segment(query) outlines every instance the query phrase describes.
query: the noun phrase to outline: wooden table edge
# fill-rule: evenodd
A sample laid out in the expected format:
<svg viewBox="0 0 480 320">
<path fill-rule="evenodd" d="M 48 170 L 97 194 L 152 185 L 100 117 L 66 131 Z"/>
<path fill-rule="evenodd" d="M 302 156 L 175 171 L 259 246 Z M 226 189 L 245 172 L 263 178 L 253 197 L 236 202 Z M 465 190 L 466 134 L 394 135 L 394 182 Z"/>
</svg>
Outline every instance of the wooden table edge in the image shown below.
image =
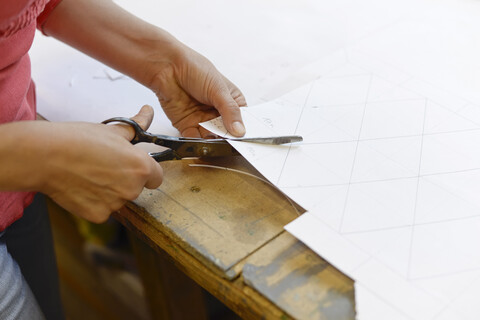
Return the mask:
<svg viewBox="0 0 480 320">
<path fill-rule="evenodd" d="M 176 244 L 172 239 L 147 222 L 139 215 L 130 208 L 124 207 L 113 216 L 138 238 L 159 254 L 166 254 L 167 258 L 180 270 L 244 319 L 291 319 L 292 317 L 254 289 L 247 285 L 244 281 L 242 275 L 232 280 L 226 279 L 205 266 L 203 262 L 194 257 L 184 249 Z M 245 259 L 240 262 L 244 263 Z"/>
</svg>

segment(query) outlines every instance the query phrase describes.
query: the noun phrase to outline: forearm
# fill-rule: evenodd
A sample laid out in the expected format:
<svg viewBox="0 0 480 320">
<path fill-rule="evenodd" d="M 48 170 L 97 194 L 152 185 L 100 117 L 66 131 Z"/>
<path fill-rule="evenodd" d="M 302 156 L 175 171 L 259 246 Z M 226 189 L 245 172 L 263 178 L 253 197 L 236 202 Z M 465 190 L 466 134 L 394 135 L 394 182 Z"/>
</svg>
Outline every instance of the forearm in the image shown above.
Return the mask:
<svg viewBox="0 0 480 320">
<path fill-rule="evenodd" d="M 145 22 L 124 10 L 109 0 L 63 0 L 51 14 L 43 28 L 46 33 L 70 45 L 119 71 L 123 72 L 149 88 L 158 68 L 152 68 L 152 63 L 160 68 L 162 63 L 169 64 L 182 45 L 175 38 L 165 31 Z"/>
<path fill-rule="evenodd" d="M 237 136 L 243 136 L 245 132 L 241 117 L 240 106 L 246 106 L 246 101 L 239 89 L 224 77 L 207 59 L 181 43 L 168 33 L 130 14 L 109 0 L 63 0 L 53 11 L 44 25 L 45 32 L 124 73 L 151 89 L 157 95 L 166 114 L 183 136 L 204 137 L 210 135 L 206 130 L 199 128 L 199 123 L 221 115 L 228 131 Z"/>
<path fill-rule="evenodd" d="M 0 191 L 42 191 L 67 210 L 94 222 L 103 222 L 114 211 L 119 209 L 126 201 L 135 199 L 144 187 L 155 188 L 162 182 L 162 169 L 146 152 L 134 147 L 130 142 L 134 132 L 127 126 L 74 122 L 64 122 L 60 123 L 41 121 L 26 121 L 0 125 L 0 133 L 3 138 L 0 142 Z M 133 119 L 146 129 L 153 116 L 153 109 L 145 106 Z"/>
<path fill-rule="evenodd" d="M 43 171 L 40 164 L 45 163 L 45 156 L 48 146 L 42 143 L 42 138 L 48 130 L 42 121 L 23 121 L 0 125 L 0 135 L 3 137 L 0 142 L 0 190 L 5 191 L 41 191 Z M 45 147 L 40 148 L 41 144 Z"/>
</svg>

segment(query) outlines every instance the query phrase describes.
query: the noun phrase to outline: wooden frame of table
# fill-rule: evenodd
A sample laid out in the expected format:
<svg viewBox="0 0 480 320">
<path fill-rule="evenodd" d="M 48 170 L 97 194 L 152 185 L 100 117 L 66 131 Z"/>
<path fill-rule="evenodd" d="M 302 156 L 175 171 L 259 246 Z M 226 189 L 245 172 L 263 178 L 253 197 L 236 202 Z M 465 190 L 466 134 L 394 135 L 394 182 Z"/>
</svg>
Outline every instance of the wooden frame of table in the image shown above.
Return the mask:
<svg viewBox="0 0 480 320">
<path fill-rule="evenodd" d="M 165 174 L 163 184 L 157 189 L 144 191 L 139 198 L 114 215 L 135 236 L 133 241 L 152 315 L 158 319 L 174 319 L 187 318 L 194 312 L 200 318 L 195 290 L 189 289 L 180 294 L 172 294 L 168 287 L 188 286 L 176 273 L 177 268 L 245 319 L 353 319 L 355 315 L 354 290 L 352 281 L 285 231 L 283 226 L 297 217 L 303 210 L 266 181 L 255 177 L 261 175 L 240 156 L 216 160 L 207 164 L 198 160 L 171 161 L 162 163 Z"/>
</svg>

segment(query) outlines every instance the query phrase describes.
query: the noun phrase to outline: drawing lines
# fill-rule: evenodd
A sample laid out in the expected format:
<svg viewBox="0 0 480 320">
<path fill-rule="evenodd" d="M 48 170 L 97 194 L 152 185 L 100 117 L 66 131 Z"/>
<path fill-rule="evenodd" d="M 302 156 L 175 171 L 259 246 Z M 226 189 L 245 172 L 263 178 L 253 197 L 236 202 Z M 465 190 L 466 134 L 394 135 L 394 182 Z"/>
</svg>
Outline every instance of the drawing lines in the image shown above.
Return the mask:
<svg viewBox="0 0 480 320">
<path fill-rule="evenodd" d="M 425 99 L 424 119 L 422 131 L 421 147 L 420 152 L 420 157 L 418 167 L 418 175 L 417 180 L 415 200 L 415 204 L 412 222 L 410 241 L 410 245 L 409 258 L 408 264 L 407 279 L 410 279 L 411 273 L 412 250 L 413 246 L 416 217 L 418 201 L 418 196 L 420 181 L 420 177 L 422 161 L 423 147 L 423 136 L 425 128 L 425 124 L 427 116 L 427 107 L 428 99 Z"/>
<path fill-rule="evenodd" d="M 369 101 L 365 102 L 359 134 L 357 140 L 323 142 L 313 143 L 306 142 L 302 145 L 310 144 L 315 145 L 330 143 L 338 143 L 355 142 L 356 146 L 354 158 L 350 172 L 350 178 L 347 184 L 337 184 L 338 186 L 342 185 L 346 185 L 348 189 L 342 213 L 341 226 L 338 233 L 343 235 L 363 233 L 367 235 L 373 232 L 405 228 L 411 229 L 410 236 L 408 258 L 407 280 L 418 280 L 424 278 L 412 278 L 411 270 L 412 264 L 412 251 L 415 245 L 415 239 L 414 234 L 416 225 L 422 226 L 430 223 L 417 223 L 418 203 L 420 195 L 420 180 L 427 177 L 465 172 L 474 171 L 478 171 L 480 168 L 467 168 L 460 170 L 454 170 L 446 172 L 421 173 L 424 150 L 425 136 L 439 136 L 443 134 L 448 134 L 456 132 L 478 132 L 479 128 L 473 128 L 459 129 L 447 131 L 434 131 L 438 128 L 441 128 L 442 123 L 438 123 L 430 129 L 428 133 L 426 132 L 427 110 L 429 99 L 423 96 L 423 113 L 421 130 L 421 134 L 401 135 L 386 137 L 362 138 L 360 137 L 364 124 L 365 115 L 368 105 L 375 103 L 382 103 L 377 101 L 373 102 Z M 386 181 L 391 181 L 409 179 L 416 178 L 414 204 L 413 213 L 409 224 L 405 225 L 381 228 L 377 228 L 373 230 L 363 230 L 351 232 L 345 232 L 343 229 L 347 207 L 349 200 L 351 186 L 357 184 Z M 354 171 L 357 164 L 358 148 L 361 141 L 378 141 L 390 139 L 401 139 L 409 137 L 420 137 L 420 145 L 419 156 L 416 173 L 405 177 L 397 177 L 386 179 L 381 179 L 362 181 L 352 181 Z M 464 109 L 466 105 L 456 110 L 452 110 L 446 106 L 439 104 L 441 107 L 446 109 L 463 118 L 465 117 L 460 112 Z M 387 153 L 383 155 L 390 161 L 395 162 L 400 165 L 403 165 L 397 162 L 394 154 L 390 158 Z M 422 288 L 412 283 L 413 286 L 431 296 L 429 292 Z M 391 271 L 403 277 L 404 275 L 386 265 Z M 376 253 L 369 254 L 369 259 L 376 259 Z M 364 249 L 352 242 L 354 246 L 367 253 Z M 418 99 L 402 99 L 398 101 L 410 101 Z M 311 188 L 315 186 L 310 185 L 308 186 L 300 186 L 296 188 L 308 187 Z M 394 308 L 396 308 L 391 302 L 385 301 Z M 470 119 L 464 119 L 472 123 L 475 122 Z M 402 87 L 403 83 L 395 85 Z M 324 183 L 317 186 L 326 186 Z M 409 88 L 403 88 L 409 92 Z M 397 100 L 385 100 L 393 102 Z M 455 219 L 467 219 L 468 217 Z M 371 79 L 373 78 L 373 74 L 371 74 Z M 287 186 L 283 189 L 289 189 Z M 475 271 L 480 268 L 474 268 Z M 379 149 L 377 152 L 382 153 Z M 440 223 L 445 221 L 432 223 Z M 333 186 L 332 184 L 327 186 Z"/>
<path fill-rule="evenodd" d="M 418 280 L 423 278 L 411 278 L 412 252 L 414 245 L 414 231 L 417 224 L 416 221 L 417 208 L 419 193 L 419 189 L 420 179 L 425 176 L 435 176 L 449 173 L 445 172 L 439 172 L 422 175 L 421 171 L 424 139 L 425 135 L 437 135 L 447 133 L 452 133 L 452 131 L 436 132 L 425 134 L 425 124 L 427 117 L 427 107 L 428 99 L 425 99 L 424 110 L 424 114 L 422 128 L 421 139 L 420 158 L 418 164 L 417 185 L 416 185 L 414 214 L 410 228 L 411 228 L 410 245 L 408 265 L 408 275 L 407 280 Z M 464 116 L 459 113 L 467 106 L 465 105 L 456 110 L 449 110 L 455 113 L 454 114 L 464 118 Z M 474 170 L 478 170 L 478 168 L 472 168 L 468 169 L 452 171 L 454 173 Z M 455 132 L 468 131 L 477 131 L 478 127 L 474 129 L 455 130 Z M 374 230 L 365 230 L 363 231 L 358 231 L 357 233 L 361 232 L 368 233 L 372 232 Z M 479 124 L 470 119 L 464 119 L 477 125 Z M 342 216 L 342 227 L 344 221 L 345 209 Z M 379 228 L 374 231 L 390 229 L 390 228 Z M 347 233 L 343 232 L 339 232 L 342 234 L 352 234 L 356 232 Z M 391 229 L 400 228 L 404 228 L 404 226 L 397 227 L 392 227 Z M 347 205 L 348 197 L 345 202 L 345 206 Z M 473 268 L 473 270 L 479 270 L 480 268 Z M 421 223 L 417 225 L 425 225 L 425 223 Z M 434 129 L 442 124 L 438 124 Z M 352 184 L 351 180 L 348 187 Z M 375 255 L 371 255 L 372 259 Z M 431 222 L 434 223 L 441 223 L 439 222 Z M 461 219 L 468 219 L 466 217 Z M 383 137 L 378 139 L 384 139 Z"/>
<path fill-rule="evenodd" d="M 285 123 L 285 118 L 297 121 L 289 126 L 290 134 L 303 134 L 306 140 L 276 154 L 263 151 L 247 159 L 254 164 L 259 160 L 268 170 L 269 162 L 279 161 L 273 177 L 278 187 L 309 211 L 307 222 L 319 221 L 318 228 L 328 234 L 321 239 L 339 239 L 339 249 L 355 257 L 350 260 L 318 244 L 312 245 L 316 251 L 360 283 L 394 309 L 403 313 L 403 307 L 413 311 L 419 305 L 408 297 L 409 293 L 423 297 L 436 311 L 446 309 L 445 301 L 451 302 L 466 290 L 458 284 L 454 293 L 447 293 L 440 299 L 435 289 L 444 278 L 480 269 L 480 254 L 472 253 L 472 260 L 465 263 L 453 261 L 444 266 L 440 263 L 446 253 L 428 242 L 442 237 L 441 231 L 453 224 L 470 226 L 468 232 L 474 232 L 473 226 L 480 225 L 480 200 L 469 189 L 480 190 L 480 153 L 477 148 L 469 148 L 470 144 L 480 142 L 480 108 L 476 110 L 473 103 L 457 97 L 451 98 L 443 91 L 422 84 L 417 91 L 413 89 L 418 80 L 393 68 L 383 70 L 376 60 L 368 60 L 364 66 L 349 51 L 349 59 L 303 89 L 274 101 L 285 114 L 276 116 L 274 109 L 257 112 L 254 107 L 249 110 L 261 123 L 261 116 L 273 111 L 272 117 L 278 117 L 281 121 L 272 120 L 272 124 Z M 402 281 L 405 290 L 400 300 L 385 298 L 387 288 L 380 283 L 393 275 Z M 385 272 L 383 280 L 374 280 L 364 273 L 380 265 Z M 340 74 L 352 71 L 356 68 L 368 71 L 368 86 L 365 73 Z M 290 115 L 288 108 L 282 108 L 286 102 L 297 106 Z M 310 234 L 304 239 L 315 239 L 315 230 L 304 227 Z M 450 243 L 449 251 L 462 244 L 463 239 Z M 423 312 L 433 319 L 432 311 L 423 304 Z M 302 230 L 298 229 L 293 234 L 302 240 Z M 411 312 L 405 312 L 408 317 L 418 319 Z M 457 203 L 462 205 L 460 213 L 455 210 Z M 410 301 L 408 307 L 403 305 L 403 298 Z M 450 117 L 456 119 L 453 126 L 449 121 Z M 459 253 L 452 251 L 452 255 L 460 257 Z M 306 199 L 307 207 L 301 200 Z"/>
<path fill-rule="evenodd" d="M 347 188 L 347 192 L 343 209 L 340 225 L 339 232 L 340 230 L 340 233 L 343 228 L 344 220 L 347 207 L 350 190 L 351 184 L 352 179 L 355 166 L 359 143 L 360 137 L 362 132 L 363 124 L 367 107 L 368 99 L 370 91 L 371 83 L 373 76 L 374 75 L 370 74 L 370 80 L 365 99 L 364 108 L 362 117 L 360 127 L 358 134 L 358 138 L 356 142 L 355 152 L 350 173 L 349 182 Z"/>
<path fill-rule="evenodd" d="M 296 125 L 295 130 L 293 134 L 296 134 L 298 130 L 299 124 L 302 118 L 302 116 L 306 106 L 311 93 L 316 81 L 313 81 L 307 94 L 304 100 L 301 112 Z M 290 153 L 291 149 L 292 146 L 290 145 L 288 151 L 287 149 L 287 154 L 282 165 L 282 167 L 280 173 L 276 182 L 276 185 L 278 185 L 282 176 L 288 158 Z"/>
</svg>

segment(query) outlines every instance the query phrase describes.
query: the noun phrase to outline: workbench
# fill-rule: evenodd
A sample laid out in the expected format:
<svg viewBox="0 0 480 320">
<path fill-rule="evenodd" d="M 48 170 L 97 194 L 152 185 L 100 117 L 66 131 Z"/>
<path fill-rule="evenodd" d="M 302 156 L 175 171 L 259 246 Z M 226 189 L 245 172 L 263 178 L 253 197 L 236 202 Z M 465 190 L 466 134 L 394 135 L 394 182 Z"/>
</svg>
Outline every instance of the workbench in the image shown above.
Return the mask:
<svg viewBox="0 0 480 320">
<path fill-rule="evenodd" d="M 250 176 L 219 169 L 189 166 L 192 161 L 162 162 L 165 174 L 164 183 L 157 190 L 145 190 L 139 198 L 114 215 L 131 231 L 152 313 L 158 318 L 186 318 L 202 308 L 194 305 L 196 289 L 186 290 L 190 296 L 173 297 L 167 286 L 188 286 L 182 277 L 184 273 L 244 318 L 354 319 L 355 313 L 353 282 L 285 231 L 283 227 L 298 216 L 301 209 L 294 209 L 289 201 L 269 184 Z M 220 71 L 241 88 L 251 106 L 279 96 L 311 80 L 317 74 L 297 74 L 298 70 L 362 37 L 384 23 L 377 11 L 368 9 L 363 3 L 316 1 L 262 3 L 254 0 L 232 2 L 216 1 L 134 1 L 118 0 L 118 4 L 142 18 L 167 30 L 184 42 L 210 59 Z M 178 134 L 162 113 L 155 95 L 132 80 L 48 37 L 38 36 L 31 51 L 33 74 L 36 80 L 39 112 L 52 121 L 80 121 L 99 122 L 115 116 L 132 116 L 142 104 L 155 106 L 156 116 L 148 131 L 170 135 Z M 218 159 L 216 165 L 257 173 L 242 157 L 235 159 Z M 386 10 L 390 11 L 390 5 L 385 4 Z"/>
<path fill-rule="evenodd" d="M 245 319 L 355 319 L 354 289 L 352 281 L 285 231 L 283 226 L 297 217 L 303 210 L 268 183 L 253 176 L 261 176 L 241 156 L 209 161 L 208 166 L 190 166 L 204 163 L 199 160 L 170 161 L 162 163 L 165 174 L 163 184 L 156 190 L 146 190 L 136 199 L 114 215 L 134 236 L 134 247 L 151 312 L 158 319 L 175 319 L 202 318 L 202 307 L 195 289 L 190 287 L 177 268 Z M 172 294 L 168 288 L 186 286 L 183 294 Z M 248 172 L 243 174 L 233 170 Z"/>
</svg>

